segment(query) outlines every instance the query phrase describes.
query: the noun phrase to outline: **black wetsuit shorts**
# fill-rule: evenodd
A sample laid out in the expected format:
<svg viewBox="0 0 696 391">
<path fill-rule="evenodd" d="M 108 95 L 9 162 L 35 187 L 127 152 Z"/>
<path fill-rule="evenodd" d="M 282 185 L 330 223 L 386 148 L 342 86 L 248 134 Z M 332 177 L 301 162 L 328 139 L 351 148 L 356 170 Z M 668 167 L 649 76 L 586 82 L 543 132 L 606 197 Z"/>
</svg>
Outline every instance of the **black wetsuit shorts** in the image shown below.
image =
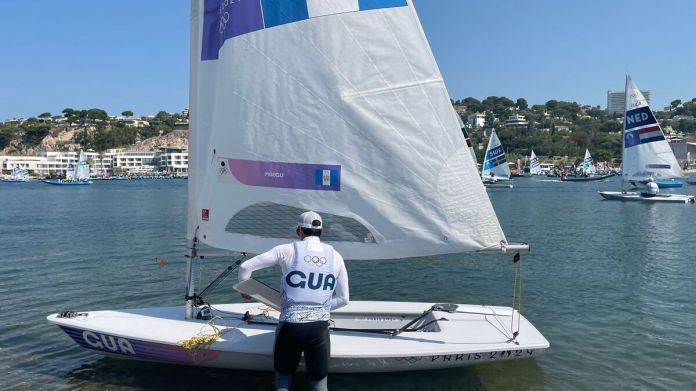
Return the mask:
<svg viewBox="0 0 696 391">
<path fill-rule="evenodd" d="M 274 370 L 283 375 L 291 375 L 296 371 L 303 352 L 308 375 L 311 381 L 319 381 L 328 375 L 328 368 L 330 353 L 330 342 L 328 321 L 316 321 L 318 322 L 298 323 L 284 322 L 277 333 L 274 348 Z"/>
</svg>

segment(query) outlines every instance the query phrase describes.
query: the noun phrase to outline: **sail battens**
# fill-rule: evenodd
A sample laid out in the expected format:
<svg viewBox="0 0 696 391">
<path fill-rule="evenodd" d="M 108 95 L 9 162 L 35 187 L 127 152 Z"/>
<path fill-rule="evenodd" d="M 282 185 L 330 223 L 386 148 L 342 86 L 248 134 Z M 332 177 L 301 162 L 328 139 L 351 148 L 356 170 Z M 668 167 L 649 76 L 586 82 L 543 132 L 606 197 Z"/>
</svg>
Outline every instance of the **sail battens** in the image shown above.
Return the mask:
<svg viewBox="0 0 696 391">
<path fill-rule="evenodd" d="M 292 214 L 309 209 L 330 217 L 324 219 L 328 241 L 348 259 L 398 258 L 475 251 L 506 239 L 479 178 L 475 164 L 453 110 L 442 78 L 410 2 L 406 6 L 382 8 L 374 12 L 349 12 L 288 23 L 225 39 L 212 59 L 200 59 L 208 38 L 205 23 L 200 16 L 192 16 L 192 58 L 190 155 L 189 238 L 196 236 L 205 245 L 221 249 L 258 253 L 282 243 L 294 235 Z M 311 11 L 316 14 L 337 12 L 348 6 L 348 2 L 336 1 Z M 194 0 L 193 12 L 201 12 L 207 1 Z M 370 4 L 398 4 L 390 1 L 376 1 Z"/>
<path fill-rule="evenodd" d="M 441 77 L 436 79 L 425 80 L 414 82 L 406 83 L 399 85 L 395 85 L 383 87 L 367 91 L 363 91 L 345 92 L 341 95 L 346 99 L 357 97 L 366 97 L 371 95 L 380 94 L 386 92 L 391 92 L 409 88 L 417 87 L 426 85 L 431 84 L 440 84 L 444 85 L 444 81 Z"/>
</svg>

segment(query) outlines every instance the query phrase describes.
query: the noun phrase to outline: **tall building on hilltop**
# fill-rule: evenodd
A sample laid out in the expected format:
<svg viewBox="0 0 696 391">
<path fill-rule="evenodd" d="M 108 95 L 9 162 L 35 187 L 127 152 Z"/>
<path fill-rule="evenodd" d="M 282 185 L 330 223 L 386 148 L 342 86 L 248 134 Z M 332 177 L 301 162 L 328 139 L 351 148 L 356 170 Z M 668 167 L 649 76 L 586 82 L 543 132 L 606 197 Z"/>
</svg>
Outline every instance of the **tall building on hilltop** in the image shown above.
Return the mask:
<svg viewBox="0 0 696 391">
<path fill-rule="evenodd" d="M 623 113 L 624 111 L 625 99 L 625 91 L 613 91 L 609 90 L 607 93 L 607 107 L 606 111 L 610 114 Z M 650 105 L 650 90 L 641 90 L 641 92 L 644 96 L 647 101 L 648 105 Z"/>
</svg>

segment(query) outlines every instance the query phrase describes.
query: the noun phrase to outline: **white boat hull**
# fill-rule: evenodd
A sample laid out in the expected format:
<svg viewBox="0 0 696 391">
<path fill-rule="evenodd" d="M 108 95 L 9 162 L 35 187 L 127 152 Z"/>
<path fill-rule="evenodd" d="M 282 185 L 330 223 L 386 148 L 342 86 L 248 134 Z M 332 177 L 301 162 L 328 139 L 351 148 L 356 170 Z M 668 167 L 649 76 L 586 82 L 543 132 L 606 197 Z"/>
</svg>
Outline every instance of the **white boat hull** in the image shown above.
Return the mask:
<svg viewBox="0 0 696 391">
<path fill-rule="evenodd" d="M 608 200 L 613 200 L 633 202 L 660 203 L 694 203 L 695 201 L 694 196 L 677 194 L 659 194 L 653 197 L 646 197 L 641 195 L 640 193 L 632 192 L 602 191 L 599 195 Z"/>
<path fill-rule="evenodd" d="M 433 303 L 369 302 L 353 302 L 348 306 L 332 313 L 332 326 L 343 330 L 331 330 L 331 352 L 330 371 L 336 373 L 393 372 L 457 367 L 485 362 L 536 357 L 549 347 L 549 343 L 532 324 L 509 308 L 484 306 L 460 305 L 455 313 L 434 311 L 425 318 L 424 324 L 431 320 L 436 321 L 418 331 L 407 331 L 395 336 L 383 333 L 371 333 L 354 329 L 397 329 L 422 314 Z M 79 345 L 94 352 L 115 357 L 185 365 L 250 370 L 273 371 L 273 346 L 278 312 L 258 303 L 214 305 L 213 315 L 224 317 L 214 322 L 223 332 L 220 339 L 207 348 L 191 352 L 182 347 L 182 342 L 200 333 L 212 331 L 205 320 L 183 320 L 184 308 L 178 307 L 88 312 L 72 318 L 61 318 L 57 313 L 47 317 L 49 321 L 58 325 Z M 248 311 L 252 314 L 263 314 L 254 319 L 264 324 L 247 323 L 242 320 L 243 314 Z M 513 315 L 515 331 L 519 328 L 519 335 L 513 340 L 510 329 Z"/>
<path fill-rule="evenodd" d="M 486 188 L 504 188 L 511 189 L 513 188 L 513 184 L 509 182 L 497 181 L 499 182 L 486 182 L 484 181 L 483 183 Z"/>
</svg>

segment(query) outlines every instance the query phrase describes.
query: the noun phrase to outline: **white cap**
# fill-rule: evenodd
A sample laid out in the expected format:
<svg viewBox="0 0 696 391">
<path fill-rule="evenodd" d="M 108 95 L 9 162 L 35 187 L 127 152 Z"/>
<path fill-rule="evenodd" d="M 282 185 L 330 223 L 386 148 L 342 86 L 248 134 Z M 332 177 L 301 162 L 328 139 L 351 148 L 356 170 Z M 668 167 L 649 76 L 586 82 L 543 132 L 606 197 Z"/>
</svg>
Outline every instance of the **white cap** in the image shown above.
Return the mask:
<svg viewBox="0 0 696 391">
<path fill-rule="evenodd" d="M 299 218 L 298 225 L 299 227 L 313 229 L 322 229 L 323 227 L 322 220 L 321 216 L 317 213 L 312 211 L 308 211 L 301 214 Z"/>
</svg>

